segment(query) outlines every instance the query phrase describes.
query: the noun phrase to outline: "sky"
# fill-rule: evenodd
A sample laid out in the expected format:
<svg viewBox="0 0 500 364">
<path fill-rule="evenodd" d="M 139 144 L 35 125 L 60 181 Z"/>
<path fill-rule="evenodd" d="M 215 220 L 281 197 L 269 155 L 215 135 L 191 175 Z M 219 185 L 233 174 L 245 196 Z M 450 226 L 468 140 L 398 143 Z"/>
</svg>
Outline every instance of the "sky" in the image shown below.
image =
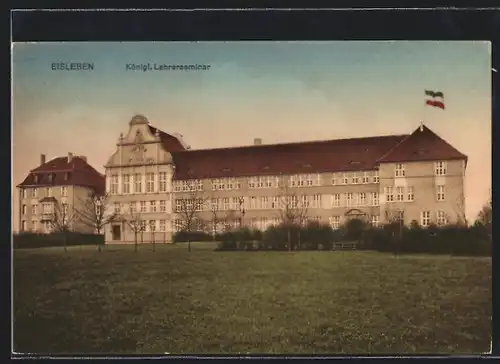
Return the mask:
<svg viewBox="0 0 500 364">
<path fill-rule="evenodd" d="M 235 146 L 252 144 L 254 138 L 261 138 L 265 144 L 272 143 L 411 133 L 424 121 L 427 126 L 469 158 L 466 175 L 466 214 L 472 220 L 489 197 L 491 184 L 491 47 L 489 42 L 384 41 L 286 42 L 142 42 L 16 43 L 12 46 L 13 185 L 20 183 L 31 170 L 39 165 L 40 154 L 47 154 L 47 160 L 70 153 L 85 155 L 92 166 L 103 174 L 106 161 L 114 153 L 119 133 L 127 133 L 129 120 L 137 113 L 145 115 L 153 125 L 169 133 L 179 132 L 193 149 Z M 198 64 L 211 65 L 207 71 L 130 71 L 125 68 L 129 64 Z M 56 71 L 51 68 L 53 62 L 92 62 L 94 71 Z M 424 106 L 424 89 L 444 92 L 446 110 Z M 17 230 L 18 196 L 13 188 L 14 230 Z"/>
</svg>

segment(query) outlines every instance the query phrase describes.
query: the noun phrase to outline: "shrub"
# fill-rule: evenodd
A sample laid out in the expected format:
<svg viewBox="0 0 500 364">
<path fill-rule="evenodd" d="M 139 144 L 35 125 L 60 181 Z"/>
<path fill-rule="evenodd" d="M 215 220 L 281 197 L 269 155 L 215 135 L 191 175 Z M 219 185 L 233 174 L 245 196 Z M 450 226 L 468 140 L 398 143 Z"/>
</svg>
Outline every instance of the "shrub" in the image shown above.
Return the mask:
<svg viewBox="0 0 500 364">
<path fill-rule="evenodd" d="M 65 240 L 67 246 L 86 245 L 104 245 L 104 235 L 77 233 L 79 232 L 56 233 L 44 234 L 27 232 L 13 235 L 13 249 L 33 248 L 65 246 Z"/>
<path fill-rule="evenodd" d="M 173 238 L 173 242 L 189 242 L 187 241 L 196 242 L 200 242 L 213 241 L 214 237 L 211 235 L 205 232 L 199 231 L 179 231 L 174 234 Z"/>
</svg>

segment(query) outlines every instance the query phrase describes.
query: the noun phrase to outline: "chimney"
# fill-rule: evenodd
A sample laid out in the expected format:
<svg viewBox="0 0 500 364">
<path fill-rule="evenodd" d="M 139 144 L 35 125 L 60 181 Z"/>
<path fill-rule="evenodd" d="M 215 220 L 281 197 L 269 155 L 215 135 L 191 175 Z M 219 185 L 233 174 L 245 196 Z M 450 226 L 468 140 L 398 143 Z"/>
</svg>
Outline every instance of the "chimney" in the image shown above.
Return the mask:
<svg viewBox="0 0 500 364">
<path fill-rule="evenodd" d="M 46 163 L 46 156 L 45 154 L 41 154 L 40 157 L 40 165 L 42 165 Z"/>
<path fill-rule="evenodd" d="M 254 138 L 254 145 L 261 145 L 262 143 L 262 139 L 260 138 Z"/>
<path fill-rule="evenodd" d="M 67 157 L 68 164 L 72 162 L 73 155 L 70 151 L 68 154 L 68 159 Z"/>
</svg>

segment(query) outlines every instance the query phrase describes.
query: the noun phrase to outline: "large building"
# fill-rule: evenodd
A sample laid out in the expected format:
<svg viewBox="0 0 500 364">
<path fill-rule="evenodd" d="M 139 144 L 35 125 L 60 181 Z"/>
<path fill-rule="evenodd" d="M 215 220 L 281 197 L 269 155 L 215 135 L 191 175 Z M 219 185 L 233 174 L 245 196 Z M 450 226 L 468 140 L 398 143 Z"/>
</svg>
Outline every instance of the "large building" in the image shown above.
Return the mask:
<svg viewBox="0 0 500 364">
<path fill-rule="evenodd" d="M 209 231 L 216 231 L 223 227 L 242 225 L 262 229 L 283 220 L 284 211 L 300 210 L 301 219 L 328 223 L 335 228 L 354 216 L 376 225 L 397 219 L 407 224 L 415 221 L 423 226 L 463 222 L 465 214 L 464 183 L 467 158 L 423 124 L 410 134 L 266 145 L 259 139 L 254 139 L 254 145 L 228 148 L 192 150 L 183 142 L 181 137 L 168 134 L 151 125 L 146 117 L 136 114 L 129 123 L 129 129 L 126 135 L 121 134 L 117 144 L 117 149 L 106 165 L 106 190 L 112 195 L 111 202 L 115 211 L 125 217 L 123 221 L 112 224 L 105 232 L 107 242 L 133 242 L 136 228 L 128 222 L 138 220 L 141 224 L 141 239 L 170 242 L 173 234 L 195 220 Z"/>
<path fill-rule="evenodd" d="M 19 196 L 19 222 L 20 232 L 30 232 L 49 233 L 55 229 L 66 226 L 73 231 L 92 233 L 94 232 L 92 228 L 77 218 L 75 211 L 79 211 L 85 203 L 90 193 L 104 194 L 105 184 L 105 177 L 87 163 L 86 156 L 74 156 L 69 152 L 67 156 L 58 157 L 46 162 L 46 157 L 43 153 L 40 158 L 40 165 L 31 171 L 21 184 L 17 185 Z"/>
</svg>

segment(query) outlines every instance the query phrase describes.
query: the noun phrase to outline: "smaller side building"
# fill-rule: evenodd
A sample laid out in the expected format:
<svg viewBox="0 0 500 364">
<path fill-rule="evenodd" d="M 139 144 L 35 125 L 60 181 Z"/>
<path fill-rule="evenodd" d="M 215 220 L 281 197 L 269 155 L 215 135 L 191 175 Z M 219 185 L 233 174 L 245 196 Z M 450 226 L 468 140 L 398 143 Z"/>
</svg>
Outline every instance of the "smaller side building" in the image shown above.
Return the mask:
<svg viewBox="0 0 500 364">
<path fill-rule="evenodd" d="M 82 208 L 86 200 L 91 193 L 101 194 L 105 193 L 105 177 L 88 164 L 86 156 L 74 156 L 69 152 L 67 156 L 59 157 L 46 161 L 46 157 L 43 153 L 40 158 L 40 165 L 30 171 L 28 175 L 17 187 L 19 195 L 19 232 L 27 232 L 50 233 L 58 226 L 67 224 L 68 230 L 85 233 L 94 233 L 93 228 L 85 224 L 77 218 L 75 212 Z M 61 218 L 65 221 L 57 221 Z"/>
</svg>

